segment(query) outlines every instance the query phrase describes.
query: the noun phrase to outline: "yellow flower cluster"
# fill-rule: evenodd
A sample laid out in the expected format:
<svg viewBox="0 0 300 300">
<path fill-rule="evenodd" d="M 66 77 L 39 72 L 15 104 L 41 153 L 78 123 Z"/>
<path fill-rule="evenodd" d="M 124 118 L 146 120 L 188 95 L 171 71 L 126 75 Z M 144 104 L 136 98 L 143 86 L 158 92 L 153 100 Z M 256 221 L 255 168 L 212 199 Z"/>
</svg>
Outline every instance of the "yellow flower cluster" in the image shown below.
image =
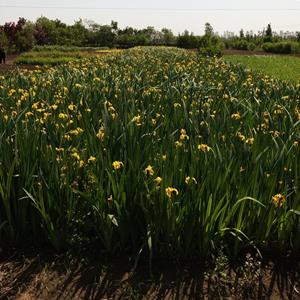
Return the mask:
<svg viewBox="0 0 300 300">
<path fill-rule="evenodd" d="M 142 125 L 141 120 L 141 116 L 139 115 L 135 116 L 134 116 L 131 121 L 137 125 L 137 126 L 141 126 Z"/>
<path fill-rule="evenodd" d="M 168 187 L 165 189 L 165 193 L 167 197 L 171 199 L 172 197 L 172 195 L 174 195 L 178 196 L 179 194 L 178 190 L 176 188 L 172 187 Z"/>
<path fill-rule="evenodd" d="M 150 165 L 149 165 L 145 168 L 144 173 L 147 175 L 153 176 L 154 174 L 154 170 L 152 166 Z"/>
<path fill-rule="evenodd" d="M 177 148 L 182 147 L 184 142 L 189 140 L 189 136 L 188 136 L 186 131 L 185 129 L 181 129 L 180 132 L 179 140 L 175 142 L 175 147 Z"/>
<path fill-rule="evenodd" d="M 284 195 L 280 194 L 277 194 L 273 196 L 272 199 L 273 204 L 277 207 L 280 208 L 283 206 L 286 201 L 286 199 Z"/>
<path fill-rule="evenodd" d="M 200 152 L 202 152 L 206 153 L 212 150 L 212 148 L 206 144 L 199 144 L 198 147 L 197 147 Z"/>
<path fill-rule="evenodd" d="M 124 166 L 123 162 L 119 161 L 114 161 L 112 164 L 112 166 L 114 170 L 118 170 L 122 168 Z"/>
</svg>

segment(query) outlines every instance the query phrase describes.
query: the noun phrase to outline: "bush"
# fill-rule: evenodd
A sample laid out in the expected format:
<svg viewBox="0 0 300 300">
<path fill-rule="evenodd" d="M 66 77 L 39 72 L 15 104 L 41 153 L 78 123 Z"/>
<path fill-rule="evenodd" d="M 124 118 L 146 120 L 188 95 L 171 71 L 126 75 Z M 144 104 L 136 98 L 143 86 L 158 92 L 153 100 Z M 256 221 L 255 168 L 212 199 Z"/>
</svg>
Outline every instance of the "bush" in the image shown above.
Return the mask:
<svg viewBox="0 0 300 300">
<path fill-rule="evenodd" d="M 222 48 L 217 45 L 210 45 L 206 47 L 200 47 L 199 50 L 199 54 L 203 56 L 207 56 L 211 57 L 215 56 L 220 57 L 223 55 L 223 48 Z"/>
<path fill-rule="evenodd" d="M 266 52 L 272 53 L 283 54 L 289 54 L 299 52 L 299 47 L 298 43 L 294 42 L 280 42 L 276 43 L 265 43 L 262 45 L 262 49 Z"/>
<path fill-rule="evenodd" d="M 146 45 L 147 41 L 145 35 L 141 34 L 132 35 L 126 34 L 122 34 L 124 35 L 119 35 L 116 39 L 116 46 L 119 48 L 126 48 L 124 49 L 131 48 L 137 46 L 141 46 Z"/>
<path fill-rule="evenodd" d="M 190 33 L 186 32 L 182 35 L 179 35 L 177 39 L 177 46 L 180 48 L 190 49 L 194 49 L 199 47 L 199 37 L 192 35 L 194 34 L 188 34 Z"/>
<path fill-rule="evenodd" d="M 203 36 L 200 41 L 199 54 L 203 56 L 215 56 L 219 57 L 223 55 L 224 47 L 224 45 L 220 38 L 219 38 L 216 36 Z"/>
<path fill-rule="evenodd" d="M 247 41 L 245 40 L 236 40 L 238 41 L 234 41 L 231 46 L 232 49 L 241 50 L 248 50 L 253 51 L 255 48 L 255 44 Z"/>
</svg>

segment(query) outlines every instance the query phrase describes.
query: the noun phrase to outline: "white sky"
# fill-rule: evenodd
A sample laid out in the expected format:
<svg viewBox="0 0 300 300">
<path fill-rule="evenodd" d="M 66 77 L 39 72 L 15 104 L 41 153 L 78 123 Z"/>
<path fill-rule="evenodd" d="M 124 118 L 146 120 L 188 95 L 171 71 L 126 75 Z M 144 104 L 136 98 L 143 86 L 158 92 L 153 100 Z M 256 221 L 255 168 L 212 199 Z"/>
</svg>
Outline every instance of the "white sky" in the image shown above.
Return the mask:
<svg viewBox="0 0 300 300">
<path fill-rule="evenodd" d="M 150 1 L 138 0 L 125 0 L 127 1 L 115 0 L 106 1 L 98 0 L 87 0 L 83 1 L 75 0 L 26 0 L 0 0 L 0 24 L 9 21 L 16 21 L 19 17 L 23 17 L 29 20 L 35 21 L 37 17 L 44 16 L 53 19 L 57 18 L 66 23 L 71 24 L 80 18 L 84 20 L 92 20 L 100 24 L 109 24 L 111 20 L 117 21 L 121 28 L 128 26 L 139 28 L 143 28 L 147 26 L 153 26 L 158 29 L 165 27 L 172 29 L 175 34 L 182 32 L 186 29 L 197 34 L 202 34 L 205 22 L 210 22 L 216 32 L 222 34 L 226 31 L 232 31 L 237 33 L 240 29 L 258 31 L 263 29 L 270 22 L 274 31 L 278 31 L 282 30 L 287 31 L 300 31 L 300 0 L 267 0 L 263 1 L 259 0 L 212 0 L 208 1 L 200 0 L 187 0 L 183 1 L 175 0 L 154 0 Z"/>
</svg>

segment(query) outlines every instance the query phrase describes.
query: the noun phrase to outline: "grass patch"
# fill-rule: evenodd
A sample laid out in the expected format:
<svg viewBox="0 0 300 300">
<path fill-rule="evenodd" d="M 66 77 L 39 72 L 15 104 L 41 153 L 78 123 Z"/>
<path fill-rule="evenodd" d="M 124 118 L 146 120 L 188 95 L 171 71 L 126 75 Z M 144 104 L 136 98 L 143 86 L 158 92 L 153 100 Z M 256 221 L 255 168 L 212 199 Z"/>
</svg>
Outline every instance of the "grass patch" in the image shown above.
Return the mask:
<svg viewBox="0 0 300 300">
<path fill-rule="evenodd" d="M 72 61 L 81 59 L 87 56 L 87 54 L 83 52 L 79 51 L 70 51 L 68 52 L 64 51 L 52 50 L 49 50 L 45 51 L 32 51 L 22 54 L 13 61 L 17 64 L 24 64 L 47 65 L 56 65 L 66 63 Z"/>
<path fill-rule="evenodd" d="M 294 82 L 300 82 L 300 58 L 296 57 L 286 56 L 254 56 L 234 55 L 231 56 L 225 56 L 224 59 L 229 62 L 235 63 L 239 63 L 246 66 L 254 71 L 258 71 L 260 72 L 278 79 Z"/>
<path fill-rule="evenodd" d="M 50 65 L 50 66 L 62 64 L 78 60 L 92 56 L 100 55 L 105 54 L 111 54 L 120 52 L 122 50 L 114 49 L 93 48 L 65 47 L 54 46 L 52 47 L 48 46 L 44 46 L 45 50 L 42 50 L 41 46 L 33 51 L 27 52 L 22 54 L 14 60 L 14 64 L 46 65 Z"/>
<path fill-rule="evenodd" d="M 110 48 L 106 47 L 86 47 L 70 46 L 52 45 L 45 45 L 41 46 L 35 46 L 32 50 L 32 51 L 37 52 L 52 51 L 69 52 L 88 51 L 107 50 Z"/>
</svg>

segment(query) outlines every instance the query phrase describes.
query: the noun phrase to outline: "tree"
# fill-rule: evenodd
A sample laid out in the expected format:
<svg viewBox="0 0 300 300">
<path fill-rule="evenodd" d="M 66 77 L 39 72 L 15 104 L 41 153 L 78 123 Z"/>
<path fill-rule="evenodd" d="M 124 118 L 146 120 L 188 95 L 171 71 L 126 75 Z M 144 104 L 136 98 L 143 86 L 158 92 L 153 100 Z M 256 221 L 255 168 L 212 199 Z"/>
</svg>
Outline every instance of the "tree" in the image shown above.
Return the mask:
<svg viewBox="0 0 300 300">
<path fill-rule="evenodd" d="M 88 30 L 84 25 L 81 19 L 80 19 L 74 23 L 74 25 L 68 27 L 70 32 L 71 42 L 72 45 L 79 46 L 84 46 L 87 44 L 88 38 Z"/>
<path fill-rule="evenodd" d="M 245 37 L 244 32 L 243 28 L 242 30 L 241 28 L 239 35 L 242 40 L 244 37 Z"/>
<path fill-rule="evenodd" d="M 8 40 L 5 33 L 3 29 L 3 26 L 0 26 L 0 48 L 8 48 Z"/>
<path fill-rule="evenodd" d="M 199 46 L 199 38 L 193 35 L 193 33 L 190 34 L 189 31 L 185 30 L 183 34 L 178 36 L 177 41 L 177 46 L 181 48 L 191 49 L 200 47 Z"/>
<path fill-rule="evenodd" d="M 254 39 L 254 35 L 252 29 L 251 31 L 247 31 L 246 34 L 246 39 L 249 41 Z"/>
<path fill-rule="evenodd" d="M 267 28 L 265 34 L 267 37 L 272 37 L 273 33 L 272 35 L 272 30 L 270 22 L 267 26 Z"/>
<path fill-rule="evenodd" d="M 156 29 L 152 26 L 148 26 L 147 28 L 140 31 L 139 33 L 141 33 L 145 35 L 147 42 L 147 44 L 152 45 L 159 45 L 163 44 L 163 36 L 162 32 L 155 30 Z"/>
<path fill-rule="evenodd" d="M 118 22 L 112 20 L 111 23 L 111 27 L 115 34 L 116 32 L 117 34 L 118 28 Z"/>
<path fill-rule="evenodd" d="M 133 35 L 137 33 L 137 30 L 136 30 L 132 27 L 127 26 L 126 28 L 122 30 L 120 29 L 118 32 L 119 35 L 125 34 L 129 35 Z"/>
<path fill-rule="evenodd" d="M 211 24 L 207 22 L 206 24 L 205 22 L 205 36 L 209 37 L 213 35 L 213 28 Z"/>
<path fill-rule="evenodd" d="M 39 37 L 43 36 L 47 38 L 44 40 L 47 41 L 47 44 L 56 45 L 68 45 L 72 44 L 72 40 L 71 33 L 68 26 L 64 23 L 57 19 L 55 20 L 51 20 L 45 17 L 41 17 L 37 19 L 36 23 L 36 27 L 42 35 Z M 34 36 L 39 36 L 36 32 Z"/>
<path fill-rule="evenodd" d="M 16 35 L 15 43 L 17 51 L 22 52 L 30 50 L 35 45 L 36 41 L 34 35 L 35 29 L 35 25 L 31 22 L 27 21 L 17 32 Z"/>
<path fill-rule="evenodd" d="M 38 38 L 38 43 L 42 45 L 43 44 L 55 44 L 57 33 L 55 23 L 51 20 L 45 17 L 41 17 L 36 20 L 36 28 L 37 30 L 36 35 Z"/>
<path fill-rule="evenodd" d="M 9 22 L 5 23 L 2 29 L 6 37 L 6 41 L 7 45 L 9 48 L 10 52 L 17 52 L 24 51 L 29 49 L 33 46 L 35 42 L 34 35 L 34 27 L 32 23 L 28 22 L 23 18 L 19 18 L 18 22 L 17 23 L 13 22 Z"/>
<path fill-rule="evenodd" d="M 47 32 L 46 32 L 40 24 L 35 24 L 35 28 L 34 35 L 37 45 L 45 45 L 49 43 L 49 40 Z"/>
<path fill-rule="evenodd" d="M 112 47 L 114 44 L 116 36 L 116 33 L 114 33 L 113 28 L 109 25 L 99 25 L 95 23 L 91 24 L 90 31 L 88 35 L 88 42 L 90 45 L 104 47 Z"/>
<path fill-rule="evenodd" d="M 172 31 L 172 30 L 165 28 L 164 27 L 161 31 L 163 40 L 163 44 L 165 45 L 172 46 L 170 45 L 175 45 L 176 41 L 176 39 Z"/>
<path fill-rule="evenodd" d="M 16 49 L 13 49 L 15 46 L 16 37 L 17 29 L 15 22 L 6 22 L 3 27 L 3 32 L 5 33 L 9 48 L 13 51 Z"/>
<path fill-rule="evenodd" d="M 272 42 L 272 38 L 273 34 L 272 31 L 271 24 L 268 24 L 263 39 L 264 42 Z"/>
</svg>

